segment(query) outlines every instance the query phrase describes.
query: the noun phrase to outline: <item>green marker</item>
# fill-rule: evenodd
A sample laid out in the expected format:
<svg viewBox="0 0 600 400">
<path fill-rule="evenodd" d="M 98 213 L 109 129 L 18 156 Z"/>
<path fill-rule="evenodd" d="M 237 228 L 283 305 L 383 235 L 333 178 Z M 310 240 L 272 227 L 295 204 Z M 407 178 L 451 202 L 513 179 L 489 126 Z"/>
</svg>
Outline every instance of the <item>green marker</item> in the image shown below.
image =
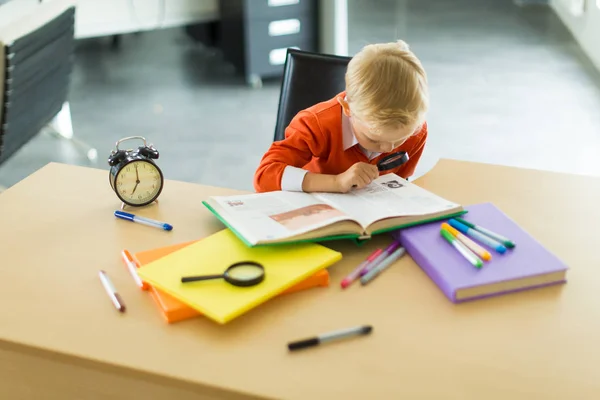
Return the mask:
<svg viewBox="0 0 600 400">
<path fill-rule="evenodd" d="M 478 257 L 465 246 L 454 237 L 451 233 L 446 230 L 442 228 L 440 231 L 442 236 L 470 262 L 474 266 L 477 268 L 482 268 L 483 264 L 482 260 Z"/>
<path fill-rule="evenodd" d="M 454 218 L 458 221 L 462 223 L 470 228 L 474 229 L 500 242 L 508 248 L 514 248 L 515 246 L 514 242 L 507 238 L 482 227 L 469 222 L 461 218 Z"/>
</svg>

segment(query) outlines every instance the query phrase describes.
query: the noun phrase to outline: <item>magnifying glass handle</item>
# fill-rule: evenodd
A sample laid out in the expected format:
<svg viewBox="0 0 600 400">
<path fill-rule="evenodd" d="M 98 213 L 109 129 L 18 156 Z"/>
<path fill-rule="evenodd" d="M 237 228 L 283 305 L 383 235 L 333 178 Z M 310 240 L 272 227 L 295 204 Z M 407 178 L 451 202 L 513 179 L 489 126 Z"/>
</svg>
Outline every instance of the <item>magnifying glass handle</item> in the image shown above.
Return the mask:
<svg viewBox="0 0 600 400">
<path fill-rule="evenodd" d="M 215 279 L 219 279 L 225 277 L 222 275 L 205 275 L 201 276 L 194 276 L 182 277 L 181 280 L 182 283 L 206 280 Z"/>
</svg>

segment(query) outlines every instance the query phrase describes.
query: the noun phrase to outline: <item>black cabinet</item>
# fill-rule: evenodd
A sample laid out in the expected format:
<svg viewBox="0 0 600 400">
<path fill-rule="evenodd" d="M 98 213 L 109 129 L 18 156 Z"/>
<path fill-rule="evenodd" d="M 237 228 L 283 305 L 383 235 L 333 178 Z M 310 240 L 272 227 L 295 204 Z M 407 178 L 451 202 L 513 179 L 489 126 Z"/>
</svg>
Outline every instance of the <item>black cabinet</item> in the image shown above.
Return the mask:
<svg viewBox="0 0 600 400">
<path fill-rule="evenodd" d="M 317 0 L 220 0 L 219 45 L 226 60 L 232 63 L 239 72 L 244 74 L 247 82 L 254 87 L 261 87 L 263 78 L 280 76 L 283 71 L 287 48 L 296 48 L 309 51 L 316 51 L 318 46 L 318 5 Z"/>
</svg>

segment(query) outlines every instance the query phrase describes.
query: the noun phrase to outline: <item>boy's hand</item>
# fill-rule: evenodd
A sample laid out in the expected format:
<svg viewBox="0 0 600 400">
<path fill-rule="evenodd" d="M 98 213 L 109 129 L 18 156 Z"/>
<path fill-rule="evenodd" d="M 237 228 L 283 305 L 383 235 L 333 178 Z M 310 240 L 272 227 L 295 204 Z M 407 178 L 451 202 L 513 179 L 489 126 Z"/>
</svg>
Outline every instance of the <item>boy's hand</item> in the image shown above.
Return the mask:
<svg viewBox="0 0 600 400">
<path fill-rule="evenodd" d="M 336 176 L 336 181 L 340 192 L 345 193 L 349 191 L 354 187 L 359 189 L 368 185 L 379 176 L 379 172 L 377 166 L 362 162 L 360 162 L 353 165 L 346 171 Z"/>
</svg>

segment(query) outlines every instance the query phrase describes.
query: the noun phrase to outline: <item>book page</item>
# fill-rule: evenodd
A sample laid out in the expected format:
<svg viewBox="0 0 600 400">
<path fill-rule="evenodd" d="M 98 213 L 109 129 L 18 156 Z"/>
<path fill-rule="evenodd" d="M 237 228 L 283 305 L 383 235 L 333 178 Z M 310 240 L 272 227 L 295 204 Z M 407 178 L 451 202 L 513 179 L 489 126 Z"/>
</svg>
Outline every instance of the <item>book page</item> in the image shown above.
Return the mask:
<svg viewBox="0 0 600 400">
<path fill-rule="evenodd" d="M 294 236 L 314 230 L 337 222 L 351 219 L 347 214 L 319 200 L 307 193 L 278 191 L 264 193 L 221 197 L 217 196 L 213 198 L 219 206 L 219 211 L 225 219 L 247 239 L 256 243 L 260 241 L 271 241 Z"/>
<path fill-rule="evenodd" d="M 314 196 L 356 218 L 361 225 L 365 227 L 379 220 L 393 217 L 414 216 L 431 214 L 454 208 L 459 205 L 442 198 L 393 174 L 387 174 L 380 177 L 364 188 L 342 194 L 328 193 L 319 193 Z"/>
</svg>

